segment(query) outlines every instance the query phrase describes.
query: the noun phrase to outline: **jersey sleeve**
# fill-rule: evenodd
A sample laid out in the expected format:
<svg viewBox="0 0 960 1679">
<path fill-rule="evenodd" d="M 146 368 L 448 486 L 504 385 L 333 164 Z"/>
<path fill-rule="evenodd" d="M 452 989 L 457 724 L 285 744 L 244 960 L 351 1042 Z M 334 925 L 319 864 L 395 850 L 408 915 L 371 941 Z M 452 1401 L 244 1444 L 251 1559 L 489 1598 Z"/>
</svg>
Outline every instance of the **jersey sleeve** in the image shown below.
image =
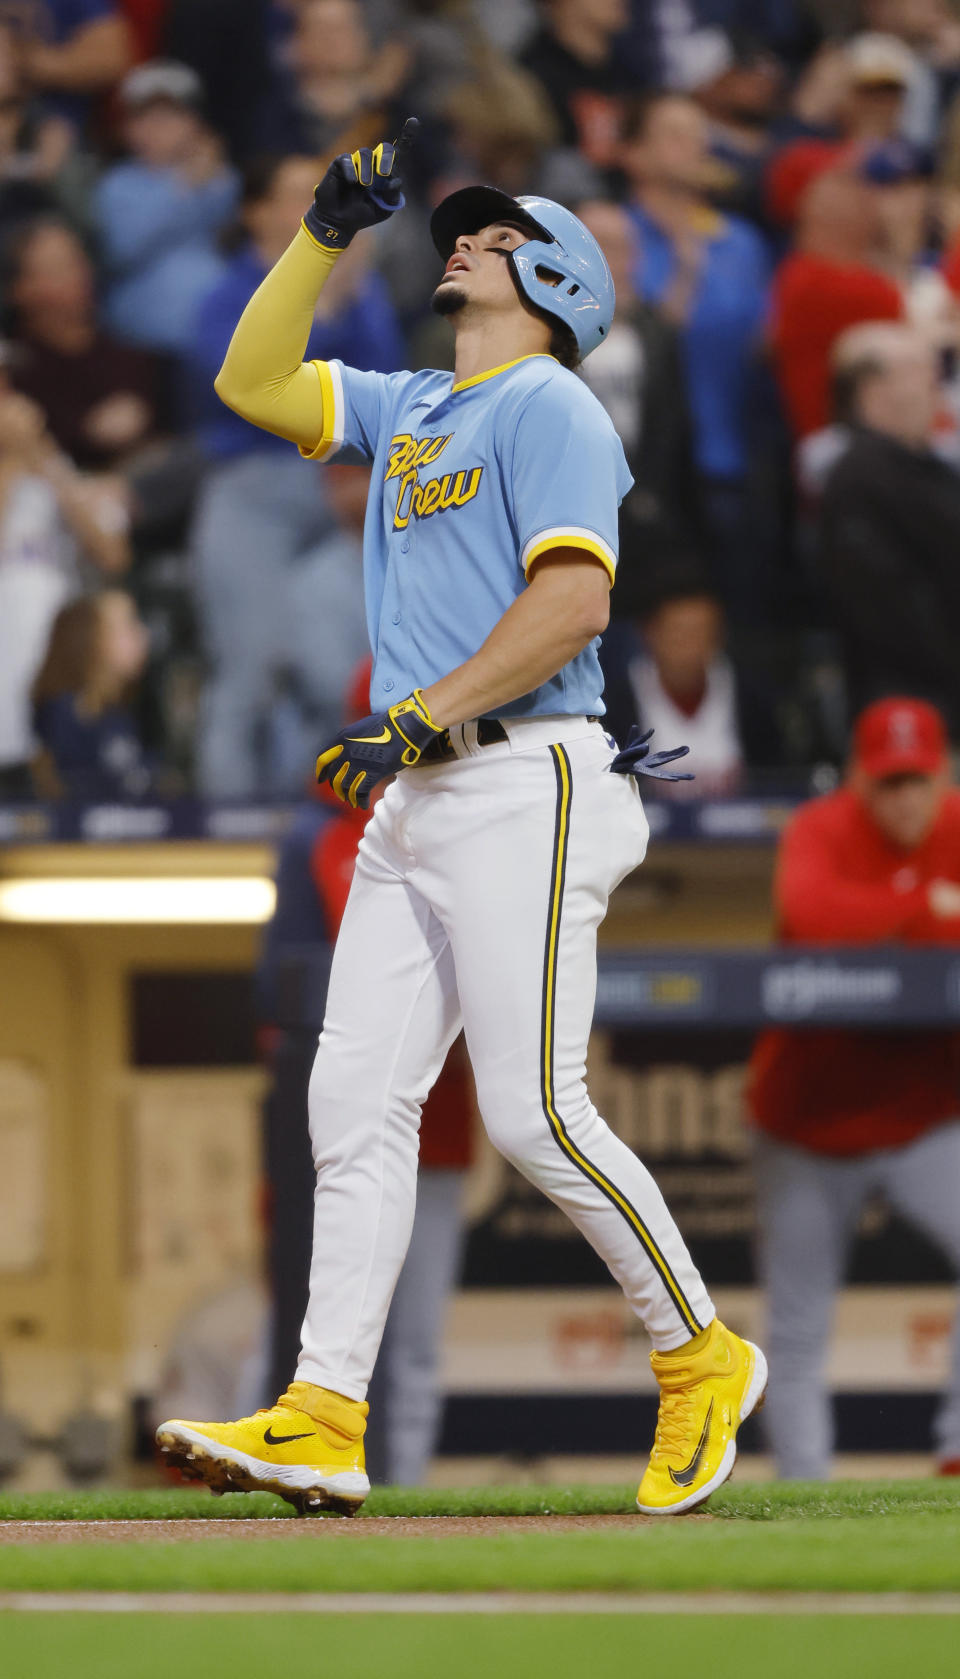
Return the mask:
<svg viewBox="0 0 960 1679">
<path fill-rule="evenodd" d="M 391 376 L 347 367 L 338 360 L 311 362 L 319 380 L 322 402 L 323 428 L 320 440 L 314 449 L 300 448 L 305 459 L 325 462 L 339 455 L 346 462 L 372 462 L 389 407 Z"/>
<path fill-rule="evenodd" d="M 618 506 L 633 483 L 621 443 L 604 409 L 586 386 L 573 377 L 544 384 L 526 403 L 517 422 L 512 455 L 512 497 L 520 563 L 528 580 L 542 555 L 556 547 L 579 548 L 601 560 L 613 582 L 618 556 Z"/>
</svg>

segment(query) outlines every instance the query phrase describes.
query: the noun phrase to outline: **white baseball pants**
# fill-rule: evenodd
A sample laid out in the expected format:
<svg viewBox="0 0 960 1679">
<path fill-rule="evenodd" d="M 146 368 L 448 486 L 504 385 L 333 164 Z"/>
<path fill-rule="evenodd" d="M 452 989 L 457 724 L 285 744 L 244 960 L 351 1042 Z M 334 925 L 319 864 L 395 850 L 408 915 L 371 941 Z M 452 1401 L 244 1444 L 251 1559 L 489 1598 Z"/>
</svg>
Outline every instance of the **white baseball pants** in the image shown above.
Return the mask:
<svg viewBox="0 0 960 1679">
<path fill-rule="evenodd" d="M 569 1215 L 607 1264 L 659 1351 L 677 1348 L 711 1322 L 715 1310 L 654 1181 L 632 1151 L 609 1130 L 590 1102 L 583 1079 L 596 987 L 596 934 L 612 889 L 644 856 L 649 831 L 635 779 L 608 773 L 613 750 L 600 725 L 579 717 L 504 720 L 509 739 L 480 747 L 475 723 L 451 731 L 456 758 L 404 772 L 387 790 L 365 832 L 333 962 L 325 1021 L 310 1085 L 310 1125 L 318 1177 L 309 1300 L 297 1377 L 359 1400 L 366 1392 L 394 1288 L 408 1246 L 415 1207 L 420 1109 L 462 1024 L 472 1064 L 483 1122 L 495 1147 Z"/>
</svg>

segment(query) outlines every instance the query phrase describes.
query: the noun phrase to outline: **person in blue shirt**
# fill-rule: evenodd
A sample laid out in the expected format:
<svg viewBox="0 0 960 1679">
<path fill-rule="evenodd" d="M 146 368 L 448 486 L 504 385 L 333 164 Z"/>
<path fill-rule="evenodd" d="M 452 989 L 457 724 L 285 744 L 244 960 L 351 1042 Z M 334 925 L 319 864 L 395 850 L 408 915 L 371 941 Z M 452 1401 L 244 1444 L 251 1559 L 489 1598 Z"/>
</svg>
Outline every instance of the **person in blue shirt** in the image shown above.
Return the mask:
<svg viewBox="0 0 960 1679">
<path fill-rule="evenodd" d="M 629 208 L 638 236 L 637 290 L 647 302 L 658 306 L 681 330 L 687 383 L 693 418 L 696 461 L 704 483 L 717 583 L 728 605 L 742 618 L 751 609 L 754 580 L 746 569 L 757 546 L 750 535 L 747 505 L 751 402 L 768 311 L 771 264 L 763 238 L 749 223 L 714 211 L 706 195 L 711 169 L 707 118 L 691 99 L 664 93 L 633 107 L 624 130 L 622 162 L 630 187 Z"/>
<path fill-rule="evenodd" d="M 107 280 L 105 319 L 109 328 L 118 338 L 154 350 L 175 353 L 186 350 L 193 336 L 198 306 L 218 277 L 221 263 L 216 240 L 234 215 L 239 194 L 238 176 L 225 162 L 221 142 L 203 118 L 203 86 L 192 68 L 160 59 L 136 68 L 120 88 L 124 137 L 130 156 L 106 171 L 95 194 L 94 217 L 99 232 Z"/>
<path fill-rule="evenodd" d="M 432 307 L 454 326 L 455 370 L 386 375 L 304 357 L 315 310 L 354 235 L 397 212 L 405 202 L 393 169 L 399 146 L 387 142 L 337 158 L 320 182 L 301 229 L 244 311 L 216 384 L 221 397 L 248 418 L 297 444 L 307 460 L 366 460 L 372 475 L 364 532 L 364 589 L 372 649 L 371 712 L 321 746 L 316 772 L 346 804 L 366 810 L 379 783 L 392 778 L 365 829 L 335 953 L 308 1103 L 317 1183 L 309 1296 L 296 1377 L 273 1407 L 231 1423 L 170 1420 L 157 1429 L 161 1451 L 218 1490 L 268 1488 L 307 1511 L 355 1512 L 369 1491 L 363 1451 L 368 1387 L 415 1215 L 421 1109 L 462 1026 L 484 1124 L 493 1145 L 572 1219 L 610 1269 L 651 1338 L 661 1417 L 636 1502 L 642 1512 L 677 1512 L 699 1503 L 732 1472 L 737 1428 L 764 1395 L 767 1368 L 761 1351 L 724 1328 L 650 1174 L 592 1107 L 584 1076 L 596 988 L 596 935 L 611 891 L 644 857 L 648 828 L 634 775 L 664 773 L 683 748 L 652 755 L 643 737 L 618 750 L 604 731 L 598 636 L 606 625 L 617 562 L 617 510 L 632 481 L 613 423 L 574 369 L 609 333 L 616 298 L 601 248 L 580 220 L 557 202 L 476 185 L 451 194 L 434 209 L 430 231 L 443 267 Z"/>
<path fill-rule="evenodd" d="M 194 423 L 209 469 L 198 503 L 192 535 L 199 613 L 211 669 L 202 704 L 198 744 L 198 778 L 202 792 L 215 799 L 297 794 L 309 766 L 303 756 L 299 711 L 276 694 L 284 672 L 290 669 L 292 641 L 289 628 L 301 582 L 301 563 L 335 530 L 338 520 L 328 507 L 321 475 L 307 471 L 291 446 L 225 409 L 212 386 L 242 311 L 298 227 L 303 201 L 313 190 L 319 167 L 311 158 L 294 156 L 257 159 L 245 171 L 240 247 L 221 266 L 220 277 L 200 305 L 187 362 Z M 384 280 L 370 267 L 361 248 L 337 276 L 338 287 L 326 292 L 311 324 L 310 353 L 320 358 L 342 354 L 362 369 L 389 372 L 402 365 L 404 344 Z"/>
<path fill-rule="evenodd" d="M 143 797 L 150 793 L 153 777 L 129 704 L 130 693 L 145 669 L 149 647 L 148 635 L 131 597 L 122 590 L 111 589 L 67 603 L 54 621 L 46 657 L 33 685 L 34 729 L 42 751 L 36 774 L 40 791 L 84 801 L 126 801 Z"/>
<path fill-rule="evenodd" d="M 0 24 L 8 24 L 20 40 L 22 73 L 51 113 L 63 117 L 82 133 L 95 98 L 112 88 L 129 68 L 133 54 L 129 28 L 115 0 L 0 0 Z"/>
</svg>

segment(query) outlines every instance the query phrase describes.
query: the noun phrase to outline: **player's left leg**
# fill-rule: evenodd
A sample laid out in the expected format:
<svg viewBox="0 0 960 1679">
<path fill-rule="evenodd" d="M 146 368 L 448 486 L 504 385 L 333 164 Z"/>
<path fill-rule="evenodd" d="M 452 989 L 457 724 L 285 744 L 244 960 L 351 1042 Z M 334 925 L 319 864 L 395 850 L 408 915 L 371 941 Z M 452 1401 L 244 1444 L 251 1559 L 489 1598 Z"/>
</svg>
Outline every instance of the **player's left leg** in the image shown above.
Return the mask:
<svg viewBox="0 0 960 1679">
<path fill-rule="evenodd" d="M 632 1151 L 609 1130 L 590 1101 L 585 1084 L 585 1062 L 596 988 L 596 933 L 611 889 L 644 855 L 647 827 L 635 783 L 609 773 L 612 753 L 600 728 L 553 745 L 524 751 L 520 732 L 513 749 L 489 747 L 449 773 L 459 796 L 447 806 L 454 831 L 437 832 L 434 848 L 427 846 L 427 822 L 418 838 L 425 892 L 449 931 L 466 1034 L 484 1123 L 496 1147 L 567 1213 L 607 1264 L 651 1336 L 662 1397 L 657 1443 L 640 1502 L 643 1508 L 688 1509 L 726 1479 L 733 1465 L 736 1428 L 761 1397 L 766 1377 L 762 1354 L 717 1325 L 709 1296 L 652 1177 Z"/>
<path fill-rule="evenodd" d="M 907 1147 L 885 1152 L 882 1158 L 882 1183 L 887 1202 L 942 1250 L 955 1274 L 960 1278 L 960 1120 L 931 1129 Z M 960 1466 L 960 1315 L 958 1311 L 953 1330 L 951 1372 L 945 1396 L 934 1423 L 934 1435 L 938 1463 Z"/>
<path fill-rule="evenodd" d="M 391 787 L 365 832 L 333 961 L 324 1026 L 309 1087 L 310 1128 L 318 1174 L 309 1296 L 296 1379 L 273 1408 L 227 1423 L 171 1419 L 158 1429 L 158 1443 L 168 1459 L 217 1490 L 271 1490 L 304 1510 L 328 1509 L 352 1514 L 370 1491 L 364 1463 L 365 1395 L 414 1220 L 420 1108 L 461 1025 L 447 938 L 430 907 L 405 880 L 404 838 L 390 819 L 395 801 Z"/>
</svg>

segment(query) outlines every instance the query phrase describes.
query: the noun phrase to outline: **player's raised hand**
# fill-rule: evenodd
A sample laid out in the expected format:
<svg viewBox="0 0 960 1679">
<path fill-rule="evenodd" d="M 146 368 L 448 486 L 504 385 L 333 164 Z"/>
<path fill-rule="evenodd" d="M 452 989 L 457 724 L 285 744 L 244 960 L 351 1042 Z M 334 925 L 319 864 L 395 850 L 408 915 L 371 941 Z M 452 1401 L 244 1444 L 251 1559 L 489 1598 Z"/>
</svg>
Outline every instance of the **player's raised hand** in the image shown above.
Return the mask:
<svg viewBox="0 0 960 1679">
<path fill-rule="evenodd" d="M 357 232 L 386 220 L 404 205 L 400 168 L 404 151 L 412 144 L 419 126 L 418 119 L 410 117 L 405 121 L 402 132 L 395 142 L 381 142 L 374 148 L 363 148 L 336 158 L 316 188 L 313 203 L 303 219 L 303 226 L 316 243 L 327 251 L 339 251 L 347 245 Z"/>
<path fill-rule="evenodd" d="M 317 758 L 316 778 L 319 783 L 329 781 L 340 801 L 367 810 L 371 791 L 378 782 L 418 763 L 425 749 L 446 732 L 433 722 L 420 690 L 415 690 L 411 696 L 342 730 Z"/>
</svg>

